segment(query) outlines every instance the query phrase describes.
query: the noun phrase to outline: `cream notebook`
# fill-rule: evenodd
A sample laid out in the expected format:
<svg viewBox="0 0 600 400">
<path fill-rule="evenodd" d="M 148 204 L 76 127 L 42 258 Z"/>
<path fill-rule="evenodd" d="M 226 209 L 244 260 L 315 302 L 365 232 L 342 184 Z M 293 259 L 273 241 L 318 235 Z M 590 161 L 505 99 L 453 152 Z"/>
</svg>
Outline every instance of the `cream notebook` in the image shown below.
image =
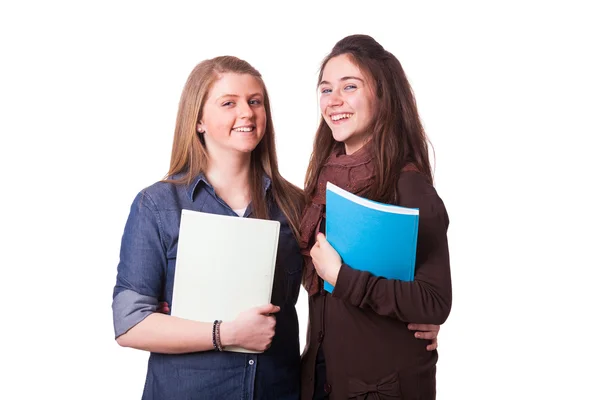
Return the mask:
<svg viewBox="0 0 600 400">
<path fill-rule="evenodd" d="M 184 209 L 181 217 L 171 310 L 171 315 L 187 319 L 212 323 L 215 320 L 232 321 L 239 313 L 252 307 L 268 304 L 271 300 L 280 227 L 280 223 L 276 221 L 228 216 L 193 211 Z M 256 353 L 253 351 L 237 347 L 226 347 L 226 351 Z"/>
</svg>

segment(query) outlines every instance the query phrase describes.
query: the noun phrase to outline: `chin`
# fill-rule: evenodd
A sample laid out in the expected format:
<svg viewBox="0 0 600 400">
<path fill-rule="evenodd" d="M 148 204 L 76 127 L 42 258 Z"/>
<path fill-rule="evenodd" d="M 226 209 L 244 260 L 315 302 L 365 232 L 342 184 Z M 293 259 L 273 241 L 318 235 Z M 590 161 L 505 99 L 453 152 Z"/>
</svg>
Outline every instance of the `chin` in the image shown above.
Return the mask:
<svg viewBox="0 0 600 400">
<path fill-rule="evenodd" d="M 238 152 L 243 153 L 250 153 L 257 147 L 255 146 L 253 147 L 240 147 L 236 149 Z"/>
<path fill-rule="evenodd" d="M 241 152 L 250 152 L 254 150 L 258 145 L 261 142 L 257 140 L 243 140 L 245 141 L 238 142 L 236 146 L 235 145 L 235 149 Z"/>
<path fill-rule="evenodd" d="M 340 132 L 332 131 L 332 135 L 334 139 L 338 142 L 344 142 L 349 139 L 352 135 L 351 133 L 345 132 Z"/>
</svg>

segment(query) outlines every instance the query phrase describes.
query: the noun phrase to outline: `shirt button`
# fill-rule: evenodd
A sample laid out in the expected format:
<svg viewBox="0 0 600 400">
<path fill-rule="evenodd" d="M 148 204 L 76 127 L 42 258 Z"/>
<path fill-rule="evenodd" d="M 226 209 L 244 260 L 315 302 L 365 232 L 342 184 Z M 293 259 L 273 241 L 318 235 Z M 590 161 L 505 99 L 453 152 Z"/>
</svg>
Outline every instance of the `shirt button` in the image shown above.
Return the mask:
<svg viewBox="0 0 600 400">
<path fill-rule="evenodd" d="M 252 360 L 249 360 L 249 365 L 252 365 L 250 366 L 254 365 L 254 360 L 250 359 Z"/>
<path fill-rule="evenodd" d="M 324 334 L 323 331 L 319 331 L 318 336 L 318 342 L 320 343 L 322 342 L 324 338 Z"/>
<path fill-rule="evenodd" d="M 323 296 L 325 296 L 328 292 L 323 288 L 321 289 L 320 290 L 320 294 Z"/>
<path fill-rule="evenodd" d="M 330 384 L 326 383 L 324 386 L 324 391 L 329 394 L 331 392 L 332 388 Z"/>
</svg>

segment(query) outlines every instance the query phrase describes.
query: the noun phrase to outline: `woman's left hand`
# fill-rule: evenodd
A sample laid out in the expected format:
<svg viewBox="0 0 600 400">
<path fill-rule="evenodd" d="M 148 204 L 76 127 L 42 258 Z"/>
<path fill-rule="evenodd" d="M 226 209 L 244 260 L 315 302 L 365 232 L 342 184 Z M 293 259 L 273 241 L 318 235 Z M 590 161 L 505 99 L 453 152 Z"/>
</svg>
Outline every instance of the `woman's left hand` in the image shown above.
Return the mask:
<svg viewBox="0 0 600 400">
<path fill-rule="evenodd" d="M 317 236 L 316 241 L 310 252 L 315 269 L 320 277 L 332 285 L 335 286 L 342 263 L 341 257 L 326 239 L 324 234 L 320 233 Z"/>
<path fill-rule="evenodd" d="M 159 302 L 156 312 L 158 312 L 164 314 L 169 314 L 170 310 L 168 303 L 166 301 L 164 302 Z"/>
<path fill-rule="evenodd" d="M 409 330 L 415 331 L 415 337 L 419 339 L 430 340 L 431 342 L 426 347 L 427 351 L 432 351 L 438 348 L 438 341 L 437 339 L 440 328 L 440 325 L 426 324 L 421 324 L 411 323 L 407 325 Z"/>
</svg>

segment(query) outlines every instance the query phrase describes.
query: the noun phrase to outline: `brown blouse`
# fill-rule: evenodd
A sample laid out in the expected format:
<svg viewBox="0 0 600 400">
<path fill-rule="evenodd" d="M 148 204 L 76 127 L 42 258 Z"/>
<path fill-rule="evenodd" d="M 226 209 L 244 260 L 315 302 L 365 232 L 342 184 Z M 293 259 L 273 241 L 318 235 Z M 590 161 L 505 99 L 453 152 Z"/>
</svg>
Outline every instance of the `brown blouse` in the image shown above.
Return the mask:
<svg viewBox="0 0 600 400">
<path fill-rule="evenodd" d="M 435 190 L 420 173 L 411 171 L 401 173 L 398 184 L 400 198 L 399 205 L 420 209 L 416 265 L 414 281 L 408 282 L 375 277 L 367 272 L 355 270 L 346 264 L 342 266 L 333 293 L 329 294 L 322 289 L 316 294 L 309 297 L 309 324 L 306 347 L 302 356 L 302 400 L 312 399 L 315 387 L 315 363 L 320 345 L 324 351 L 327 382 L 323 385 L 331 400 L 379 398 L 420 399 L 435 399 L 435 367 L 438 357 L 437 351 L 428 352 L 424 341 L 414 337 L 414 332 L 407 330 L 408 323 L 443 324 L 450 313 L 452 296 L 448 244 L 446 235 L 449 221 L 444 204 Z"/>
</svg>

